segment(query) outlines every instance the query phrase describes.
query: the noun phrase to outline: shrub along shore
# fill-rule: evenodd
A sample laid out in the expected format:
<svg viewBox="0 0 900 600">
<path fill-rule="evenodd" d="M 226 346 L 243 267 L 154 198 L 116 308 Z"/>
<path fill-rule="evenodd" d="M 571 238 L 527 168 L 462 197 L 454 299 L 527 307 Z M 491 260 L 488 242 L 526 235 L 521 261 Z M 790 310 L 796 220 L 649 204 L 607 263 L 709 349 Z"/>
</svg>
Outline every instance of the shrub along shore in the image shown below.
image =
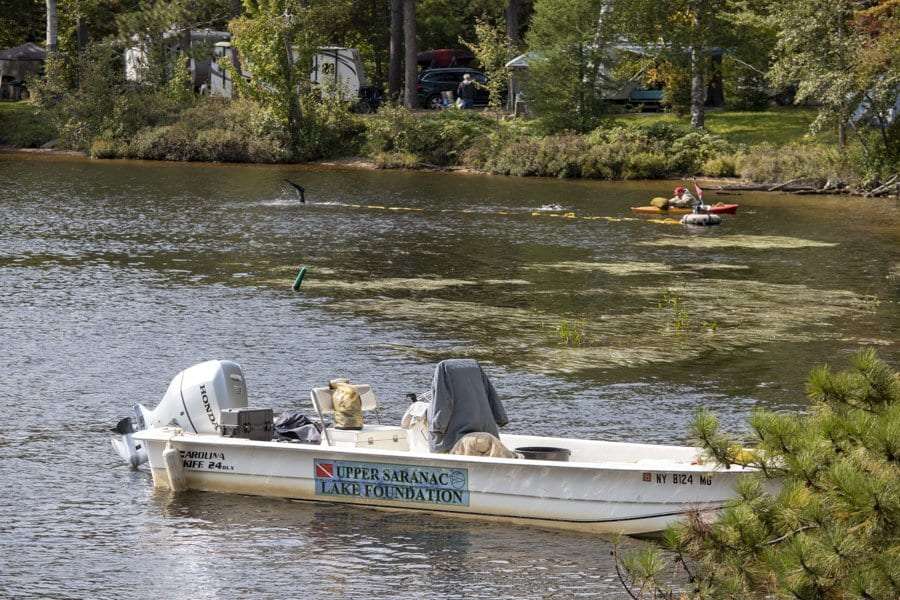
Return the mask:
<svg viewBox="0 0 900 600">
<path fill-rule="evenodd" d="M 499 175 L 622 180 L 701 177 L 741 179 L 722 188 L 791 191 L 801 193 L 888 195 L 897 193 L 896 165 L 872 165 L 863 160 L 861 149 L 851 146 L 841 153 L 832 145 L 803 135 L 804 109 L 785 109 L 759 114 L 760 131 L 754 136 L 752 113 L 719 113 L 721 133 L 694 130 L 671 115 L 612 116 L 599 127 L 585 134 L 569 133 L 543 134 L 531 120 L 501 120 L 477 111 L 449 110 L 423 114 L 387 105 L 374 115 L 359 116 L 321 102 L 304 102 L 306 125 L 302 138 L 294 150 L 273 119 L 251 102 L 200 98 L 176 107 L 164 97 L 149 99 L 142 93 L 139 98 L 115 98 L 103 114 L 74 114 L 64 109 L 48 110 L 29 103 L 0 103 L 0 144 L 21 148 L 51 145 L 57 149 L 82 151 L 93 158 L 264 163 L 290 163 L 361 157 L 378 168 L 458 169 Z M 728 133 L 729 123 L 745 123 L 734 133 Z M 787 124 L 778 135 L 768 133 L 778 131 L 779 118 Z"/>
</svg>

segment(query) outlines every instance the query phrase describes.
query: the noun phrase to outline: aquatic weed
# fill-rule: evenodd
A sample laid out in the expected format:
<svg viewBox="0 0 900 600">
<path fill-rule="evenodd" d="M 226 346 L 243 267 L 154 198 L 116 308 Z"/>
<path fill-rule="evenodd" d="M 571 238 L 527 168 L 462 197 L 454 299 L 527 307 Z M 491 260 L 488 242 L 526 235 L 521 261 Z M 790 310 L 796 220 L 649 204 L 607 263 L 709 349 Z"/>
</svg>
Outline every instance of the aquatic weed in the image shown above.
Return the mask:
<svg viewBox="0 0 900 600">
<path fill-rule="evenodd" d="M 700 325 L 708 331 L 712 333 L 716 333 L 719 327 L 718 321 L 702 321 Z"/>
<path fill-rule="evenodd" d="M 875 294 L 866 294 L 861 296 L 860 301 L 869 311 L 874 312 L 878 309 L 882 302 L 881 298 Z"/>
<path fill-rule="evenodd" d="M 665 290 L 660 296 L 657 302 L 657 307 L 661 310 L 669 311 L 666 323 L 661 330 L 662 334 L 668 331 L 680 334 L 691 332 L 689 331 L 716 333 L 721 325 L 716 320 L 705 320 L 695 323 L 685 305 L 681 296 L 673 290 Z"/>
<path fill-rule="evenodd" d="M 667 310 L 670 314 L 665 327 L 663 327 L 663 332 L 670 329 L 677 333 L 681 333 L 687 331 L 691 325 L 691 319 L 689 314 L 683 304 L 683 300 L 678 294 L 671 290 L 665 290 L 661 295 L 657 303 L 657 307 L 662 310 Z"/>
<path fill-rule="evenodd" d="M 582 319 L 562 319 L 556 328 L 557 335 L 561 343 L 566 346 L 580 347 L 585 344 L 586 340 L 585 331 L 586 321 Z"/>
</svg>

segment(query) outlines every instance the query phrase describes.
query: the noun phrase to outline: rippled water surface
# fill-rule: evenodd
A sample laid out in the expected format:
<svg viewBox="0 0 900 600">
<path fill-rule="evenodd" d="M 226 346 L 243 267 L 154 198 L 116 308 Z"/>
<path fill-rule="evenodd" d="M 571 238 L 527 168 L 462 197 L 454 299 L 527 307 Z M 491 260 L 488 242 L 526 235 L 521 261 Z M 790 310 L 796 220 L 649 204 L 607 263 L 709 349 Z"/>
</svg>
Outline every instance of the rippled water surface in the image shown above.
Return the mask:
<svg viewBox="0 0 900 600">
<path fill-rule="evenodd" d="M 719 228 L 694 233 L 660 219 L 633 218 L 627 208 L 666 193 L 667 183 L 612 184 L 294 167 L 218 166 L 115 162 L 0 154 L 0 334 L 5 351 L 0 357 L 0 596 L 69 598 L 500 597 L 621 597 L 606 542 L 595 537 L 447 518 L 216 494 L 190 493 L 176 497 L 153 491 L 148 473 L 123 468 L 109 446 L 107 429 L 136 402 L 155 404 L 176 371 L 208 358 L 230 358 L 244 365 L 253 405 L 308 410 L 308 388 L 340 375 L 376 386 L 388 419 L 400 418 L 404 393 L 427 387 L 435 360 L 469 355 L 485 363 L 511 414 L 510 431 L 648 442 L 684 442 L 691 413 L 702 405 L 717 411 L 726 427 L 739 433 L 751 408 L 800 409 L 805 372 L 819 362 L 841 365 L 859 345 L 874 345 L 896 366 L 900 325 L 900 212 L 895 202 L 770 194 L 710 195 L 742 207 Z M 286 176 L 306 185 L 308 204 L 302 206 L 281 181 Z M 310 268 L 299 294 L 289 287 L 300 265 Z M 559 330 L 574 330 L 581 341 L 565 344 Z"/>
</svg>

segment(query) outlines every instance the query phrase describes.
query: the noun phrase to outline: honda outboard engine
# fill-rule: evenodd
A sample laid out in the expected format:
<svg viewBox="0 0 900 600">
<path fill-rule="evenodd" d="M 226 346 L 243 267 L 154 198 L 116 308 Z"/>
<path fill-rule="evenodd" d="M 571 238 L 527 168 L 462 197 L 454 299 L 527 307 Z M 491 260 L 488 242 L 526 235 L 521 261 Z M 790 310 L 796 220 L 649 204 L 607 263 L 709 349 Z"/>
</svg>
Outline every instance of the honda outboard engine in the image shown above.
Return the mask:
<svg viewBox="0 0 900 600">
<path fill-rule="evenodd" d="M 198 433 L 216 433 L 219 423 L 219 414 L 222 409 L 247 407 L 247 390 L 241 367 L 236 362 L 213 360 L 195 365 L 177 374 L 170 384 L 162 400 L 152 411 L 139 404 L 134 406 L 135 416 L 122 419 L 113 430 L 120 435 L 112 439 L 112 445 L 124 460 L 135 468 L 147 460 L 146 451 L 131 437 L 134 432 L 149 428 L 176 426 L 187 432 Z"/>
</svg>

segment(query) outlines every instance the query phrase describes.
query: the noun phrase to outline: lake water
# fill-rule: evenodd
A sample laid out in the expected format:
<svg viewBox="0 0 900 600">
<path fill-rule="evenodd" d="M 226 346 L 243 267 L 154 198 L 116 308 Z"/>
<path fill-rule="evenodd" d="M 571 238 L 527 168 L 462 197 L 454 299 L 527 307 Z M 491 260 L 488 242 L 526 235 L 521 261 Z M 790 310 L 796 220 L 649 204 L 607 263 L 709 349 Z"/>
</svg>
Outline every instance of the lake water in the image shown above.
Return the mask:
<svg viewBox="0 0 900 600">
<path fill-rule="evenodd" d="M 218 494 L 155 492 L 148 473 L 123 467 L 109 445 L 109 428 L 137 402 L 155 405 L 176 372 L 203 359 L 228 358 L 243 364 L 253 405 L 310 411 L 308 389 L 340 375 L 375 385 L 387 421 L 398 420 L 405 407 L 404 393 L 427 389 L 436 360 L 466 355 L 482 361 L 511 413 L 508 431 L 658 443 L 686 443 L 688 421 L 699 406 L 716 411 L 727 429 L 739 434 L 752 407 L 802 409 L 805 374 L 822 361 L 841 367 L 860 345 L 873 345 L 895 366 L 900 355 L 900 211 L 895 201 L 770 194 L 708 195 L 708 199 L 742 204 L 721 227 L 698 231 L 630 214 L 628 208 L 669 192 L 670 183 L 575 182 L 329 168 L 164 164 L 0 154 L 0 337 L 4 342 L 0 412 L 0 596 L 64 598 L 507 597 L 530 598 L 622 598 L 605 540 L 590 536 L 429 516 Z M 281 180 L 288 177 L 306 186 L 308 203 L 303 206 Z M 290 289 L 299 266 L 310 269 L 299 294 Z"/>
</svg>

